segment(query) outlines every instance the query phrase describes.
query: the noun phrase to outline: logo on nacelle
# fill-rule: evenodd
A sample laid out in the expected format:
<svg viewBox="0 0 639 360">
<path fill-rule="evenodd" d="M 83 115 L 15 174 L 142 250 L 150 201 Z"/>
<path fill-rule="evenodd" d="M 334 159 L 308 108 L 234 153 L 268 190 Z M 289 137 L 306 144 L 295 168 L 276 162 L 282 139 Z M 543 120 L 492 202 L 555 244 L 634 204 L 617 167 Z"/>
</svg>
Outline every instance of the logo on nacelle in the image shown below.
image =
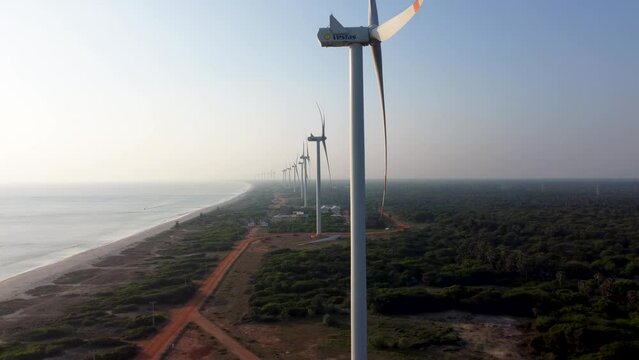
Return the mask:
<svg viewBox="0 0 639 360">
<path fill-rule="evenodd" d="M 355 40 L 356 38 L 356 36 L 351 34 L 334 34 L 333 36 L 333 40 Z"/>
<path fill-rule="evenodd" d="M 330 40 L 331 36 L 331 35 L 330 33 L 326 33 L 324 36 L 325 41 L 326 40 Z"/>
</svg>

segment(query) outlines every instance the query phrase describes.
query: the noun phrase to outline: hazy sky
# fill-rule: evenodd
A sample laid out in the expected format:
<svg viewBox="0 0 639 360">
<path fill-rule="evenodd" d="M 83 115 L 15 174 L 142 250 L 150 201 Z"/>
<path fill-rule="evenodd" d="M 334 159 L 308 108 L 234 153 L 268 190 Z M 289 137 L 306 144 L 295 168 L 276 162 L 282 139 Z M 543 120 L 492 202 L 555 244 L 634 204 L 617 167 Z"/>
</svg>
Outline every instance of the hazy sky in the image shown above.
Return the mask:
<svg viewBox="0 0 639 360">
<path fill-rule="evenodd" d="M 345 178 L 348 173 L 348 50 L 320 48 L 315 36 L 319 26 L 327 26 L 331 12 L 345 25 L 366 25 L 368 2 L 335 0 L 157 1 L 59 1 L 0 0 L 0 182 L 39 181 L 98 181 L 201 180 L 221 178 L 251 178 L 261 171 L 279 170 L 300 152 L 305 131 L 319 131 L 319 118 L 313 102 L 320 101 L 327 114 L 327 136 L 334 177 Z M 388 111 L 391 178 L 604 177 L 639 177 L 639 1 L 633 0 L 465 0 L 427 0 L 422 10 L 404 30 L 383 45 Z M 367 48 L 364 56 L 367 147 L 367 178 L 382 177 L 382 135 L 375 81 Z M 410 0 L 378 0 L 381 22 L 411 4 Z"/>
</svg>

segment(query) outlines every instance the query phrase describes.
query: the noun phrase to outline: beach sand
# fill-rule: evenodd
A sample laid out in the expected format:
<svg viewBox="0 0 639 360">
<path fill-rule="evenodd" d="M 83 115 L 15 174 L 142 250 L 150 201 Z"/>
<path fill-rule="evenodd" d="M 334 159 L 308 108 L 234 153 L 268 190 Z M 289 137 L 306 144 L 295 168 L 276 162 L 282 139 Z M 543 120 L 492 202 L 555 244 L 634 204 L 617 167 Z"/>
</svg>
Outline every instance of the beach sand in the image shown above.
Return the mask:
<svg viewBox="0 0 639 360">
<path fill-rule="evenodd" d="M 244 198 L 252 189 L 254 185 L 250 185 L 245 192 L 223 202 L 206 207 L 158 225 L 122 239 L 73 255 L 53 264 L 46 265 L 0 281 L 0 302 L 12 300 L 18 298 L 31 298 L 25 292 L 31 289 L 50 284 L 56 279 L 65 274 L 74 271 L 87 268 L 108 257 L 118 255 L 124 250 L 150 237 L 157 235 L 174 227 L 176 221 L 183 222 L 196 218 L 202 213 L 206 213 L 221 207 L 227 206 Z"/>
</svg>

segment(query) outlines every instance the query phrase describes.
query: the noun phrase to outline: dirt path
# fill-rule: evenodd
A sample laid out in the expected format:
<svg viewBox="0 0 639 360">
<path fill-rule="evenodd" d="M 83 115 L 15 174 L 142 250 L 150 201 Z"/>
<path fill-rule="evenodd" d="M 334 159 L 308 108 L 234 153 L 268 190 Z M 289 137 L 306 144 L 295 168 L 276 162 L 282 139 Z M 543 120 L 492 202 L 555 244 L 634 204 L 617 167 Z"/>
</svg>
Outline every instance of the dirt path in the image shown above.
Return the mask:
<svg viewBox="0 0 639 360">
<path fill-rule="evenodd" d="M 236 340 L 229 335 L 221 328 L 214 324 L 214 323 L 198 312 L 193 315 L 193 321 L 203 330 L 213 336 L 231 352 L 239 358 L 245 360 L 259 360 L 258 357 L 247 349 Z"/>
<path fill-rule="evenodd" d="M 390 213 L 386 212 L 383 212 L 384 216 L 388 218 L 391 222 L 396 230 L 398 231 L 402 231 L 408 229 L 410 226 L 404 222 L 395 217 L 393 217 Z"/>
<path fill-rule="evenodd" d="M 192 299 L 187 303 L 181 307 L 170 312 L 170 322 L 158 332 L 153 338 L 139 343 L 141 350 L 137 358 L 141 360 L 158 359 L 162 356 L 168 347 L 175 342 L 182 332 L 186 325 L 199 315 L 199 309 L 206 300 L 216 289 L 231 266 L 248 246 L 253 242 L 259 239 L 255 234 L 259 228 L 255 227 L 249 231 L 247 236 L 233 249 L 228 254 L 218 265 L 216 268 L 202 284 Z M 218 340 L 224 344 L 232 353 L 248 351 L 236 342 L 227 344 L 218 338 Z"/>
</svg>

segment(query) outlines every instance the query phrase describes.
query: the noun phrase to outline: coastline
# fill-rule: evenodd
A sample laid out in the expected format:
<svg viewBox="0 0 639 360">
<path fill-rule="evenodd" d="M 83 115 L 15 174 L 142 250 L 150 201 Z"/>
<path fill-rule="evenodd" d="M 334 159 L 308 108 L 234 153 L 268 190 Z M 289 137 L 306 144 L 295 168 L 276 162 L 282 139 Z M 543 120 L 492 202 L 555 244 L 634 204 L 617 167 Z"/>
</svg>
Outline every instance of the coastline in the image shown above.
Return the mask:
<svg viewBox="0 0 639 360">
<path fill-rule="evenodd" d="M 245 191 L 220 202 L 195 210 L 133 234 L 101 246 L 86 250 L 52 263 L 35 268 L 0 281 L 0 302 L 7 301 L 21 297 L 30 297 L 25 292 L 36 287 L 49 284 L 59 277 L 66 273 L 89 267 L 107 257 L 117 255 L 127 248 L 141 241 L 171 229 L 177 221 L 184 222 L 196 218 L 201 213 L 208 213 L 220 207 L 228 206 L 241 200 L 255 187 L 251 182 Z"/>
</svg>

